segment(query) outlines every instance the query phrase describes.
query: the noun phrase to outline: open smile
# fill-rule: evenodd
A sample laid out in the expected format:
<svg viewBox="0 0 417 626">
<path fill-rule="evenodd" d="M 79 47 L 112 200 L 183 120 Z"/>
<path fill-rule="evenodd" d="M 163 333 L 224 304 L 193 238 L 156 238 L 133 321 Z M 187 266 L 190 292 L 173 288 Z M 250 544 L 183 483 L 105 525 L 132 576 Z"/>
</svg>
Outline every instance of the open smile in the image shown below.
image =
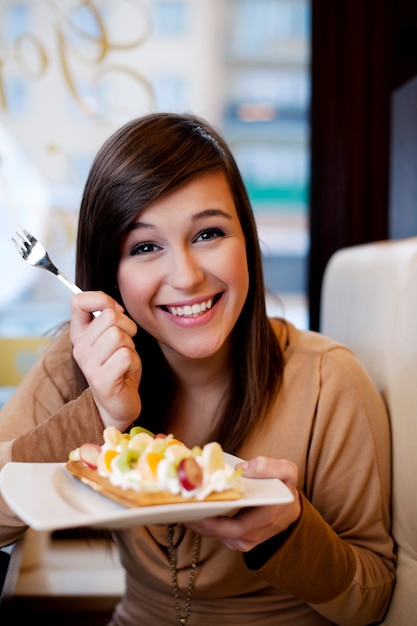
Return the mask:
<svg viewBox="0 0 417 626">
<path fill-rule="evenodd" d="M 168 312 L 172 315 L 179 317 L 196 317 L 202 314 L 208 310 L 218 301 L 222 294 L 218 294 L 215 296 L 199 302 L 196 302 L 190 305 L 176 306 L 164 305 L 160 307 L 163 310 Z"/>
</svg>

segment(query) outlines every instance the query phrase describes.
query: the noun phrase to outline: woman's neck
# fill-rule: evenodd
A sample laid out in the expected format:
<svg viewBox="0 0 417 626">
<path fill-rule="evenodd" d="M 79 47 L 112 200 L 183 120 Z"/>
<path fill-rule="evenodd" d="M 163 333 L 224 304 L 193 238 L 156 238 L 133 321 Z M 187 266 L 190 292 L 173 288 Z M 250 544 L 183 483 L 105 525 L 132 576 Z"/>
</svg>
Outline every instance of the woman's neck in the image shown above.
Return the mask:
<svg viewBox="0 0 417 626">
<path fill-rule="evenodd" d="M 216 358 L 170 363 L 176 380 L 176 398 L 174 411 L 168 425 L 169 431 L 188 446 L 201 445 L 209 440 L 212 433 L 220 416 L 222 406 L 231 382 L 232 370 L 229 360 L 216 354 Z"/>
</svg>

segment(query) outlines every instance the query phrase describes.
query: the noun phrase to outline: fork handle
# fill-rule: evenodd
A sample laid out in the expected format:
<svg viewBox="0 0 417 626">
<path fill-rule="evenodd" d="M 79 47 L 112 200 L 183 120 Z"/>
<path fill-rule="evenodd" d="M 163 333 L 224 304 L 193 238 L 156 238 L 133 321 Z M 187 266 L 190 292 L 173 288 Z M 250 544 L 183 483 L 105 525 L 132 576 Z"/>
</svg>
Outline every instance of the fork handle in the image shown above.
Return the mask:
<svg viewBox="0 0 417 626">
<path fill-rule="evenodd" d="M 82 290 L 71 280 L 61 272 L 59 271 L 56 275 L 59 280 L 71 290 L 74 294 L 81 293 L 82 293 Z M 96 311 L 92 312 L 93 317 L 98 317 L 99 314 L 100 316 L 101 311 Z"/>
<path fill-rule="evenodd" d="M 58 279 L 70 289 L 74 294 L 81 293 L 82 291 L 78 286 L 61 272 L 56 273 Z"/>
</svg>

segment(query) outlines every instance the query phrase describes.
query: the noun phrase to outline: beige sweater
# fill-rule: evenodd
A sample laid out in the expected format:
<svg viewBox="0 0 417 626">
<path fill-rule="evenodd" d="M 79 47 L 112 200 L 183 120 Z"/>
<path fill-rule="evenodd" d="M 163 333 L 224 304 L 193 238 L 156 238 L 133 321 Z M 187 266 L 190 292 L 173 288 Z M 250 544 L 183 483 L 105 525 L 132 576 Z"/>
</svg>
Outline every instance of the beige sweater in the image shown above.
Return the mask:
<svg viewBox="0 0 417 626">
<path fill-rule="evenodd" d="M 389 423 L 382 400 L 362 368 L 349 350 L 315 333 L 299 331 L 290 324 L 274 321 L 286 363 L 282 387 L 266 422 L 245 445 L 238 455 L 246 459 L 259 454 L 292 460 L 299 468 L 299 489 L 302 496 L 302 514 L 289 537 L 277 538 L 245 555 L 227 550 L 213 540 L 203 538 L 189 626 L 257 625 L 262 626 L 335 624 L 357 626 L 381 620 L 391 595 L 395 576 L 393 542 L 390 533 L 390 481 L 391 461 Z M 102 441 L 102 425 L 89 390 L 73 400 L 70 341 L 66 333 L 51 346 L 0 413 L 0 466 L 9 461 L 42 462 L 65 462 L 70 450 L 87 441 Z M 134 527 L 114 533 L 126 572 L 126 594 L 115 613 L 111 626 L 162 626 L 176 623 L 167 550 L 167 528 L 163 526 Z M 178 544 L 178 578 L 181 591 L 187 589 L 192 545 L 191 533 L 178 526 L 176 533 Z M 26 528 L 0 499 L 0 543 L 4 545 L 18 537 Z"/>
</svg>

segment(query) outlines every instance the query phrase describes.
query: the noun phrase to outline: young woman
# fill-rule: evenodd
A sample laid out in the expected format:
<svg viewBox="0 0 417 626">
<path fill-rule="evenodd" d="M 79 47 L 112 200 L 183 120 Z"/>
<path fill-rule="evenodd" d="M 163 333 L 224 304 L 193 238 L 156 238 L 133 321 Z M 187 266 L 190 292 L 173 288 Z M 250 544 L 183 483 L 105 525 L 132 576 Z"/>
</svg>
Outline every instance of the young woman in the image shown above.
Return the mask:
<svg viewBox="0 0 417 626">
<path fill-rule="evenodd" d="M 29 374 L 0 414 L 0 461 L 66 462 L 69 451 L 87 441 L 102 443 L 103 428 L 112 425 L 123 431 L 137 423 L 155 432 L 170 432 L 190 446 L 216 440 L 229 452 L 241 457 L 245 477 L 280 477 L 294 493 L 293 503 L 239 510 L 233 517 L 213 518 L 184 525 L 136 527 L 113 532 L 126 572 L 126 591 L 111 620 L 111 626 L 187 624 L 257 626 L 340 624 L 357 626 L 380 621 L 388 605 L 394 582 L 394 555 L 390 527 L 390 444 L 388 419 L 380 395 L 350 351 L 317 333 L 299 330 L 283 319 L 267 319 L 261 257 L 254 218 L 242 179 L 231 152 L 219 134 L 204 121 L 193 116 L 156 113 L 128 123 L 105 142 L 92 165 L 81 203 L 77 246 L 76 279 L 84 293 L 72 297 L 71 321 Z M 26 528 L 3 502 L 0 511 L 0 537 L 3 544 L 16 539 Z"/>
</svg>

